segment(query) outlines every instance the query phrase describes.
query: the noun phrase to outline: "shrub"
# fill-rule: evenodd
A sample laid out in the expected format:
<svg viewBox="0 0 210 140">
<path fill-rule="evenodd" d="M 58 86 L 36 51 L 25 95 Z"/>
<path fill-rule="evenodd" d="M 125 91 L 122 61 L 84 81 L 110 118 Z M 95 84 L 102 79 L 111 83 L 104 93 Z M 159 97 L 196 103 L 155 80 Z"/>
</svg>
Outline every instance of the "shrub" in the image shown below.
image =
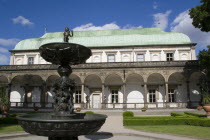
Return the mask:
<svg viewBox="0 0 210 140">
<path fill-rule="evenodd" d="M 185 116 L 185 114 L 175 112 L 171 112 L 171 116 L 175 117 L 180 116 Z"/>
<path fill-rule="evenodd" d="M 95 112 L 91 111 L 87 111 L 83 113 L 89 114 L 93 114 Z"/>
<path fill-rule="evenodd" d="M 127 111 L 123 112 L 123 117 L 134 117 L 134 113 L 131 111 Z"/>
<path fill-rule="evenodd" d="M 1 118 L 0 120 L 0 124 L 18 124 L 18 122 L 16 118 L 17 117 L 4 117 L 6 118 Z"/>
<path fill-rule="evenodd" d="M 196 113 L 190 112 L 184 112 L 185 114 L 197 117 L 206 117 L 206 115 Z"/>
<path fill-rule="evenodd" d="M 186 118 L 166 118 L 164 119 L 124 119 L 123 121 L 123 125 L 127 126 L 131 125 L 130 126 L 134 125 L 133 126 L 151 125 L 184 125 L 186 120 Z"/>
<path fill-rule="evenodd" d="M 180 116 L 176 117 L 168 117 L 164 116 L 162 117 L 127 117 L 123 119 L 123 125 L 126 126 L 135 126 L 152 125 L 190 125 L 197 126 L 210 127 L 210 119 L 205 118 L 191 117 L 184 117 Z"/>
</svg>

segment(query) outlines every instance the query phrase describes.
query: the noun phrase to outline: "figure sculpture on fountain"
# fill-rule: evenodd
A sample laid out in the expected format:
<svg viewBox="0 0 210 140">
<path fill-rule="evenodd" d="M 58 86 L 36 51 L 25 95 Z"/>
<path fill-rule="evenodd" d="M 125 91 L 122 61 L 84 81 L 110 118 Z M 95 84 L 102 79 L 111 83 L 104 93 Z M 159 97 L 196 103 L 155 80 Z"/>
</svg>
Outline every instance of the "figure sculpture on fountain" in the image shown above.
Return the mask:
<svg viewBox="0 0 210 140">
<path fill-rule="evenodd" d="M 69 41 L 69 37 L 73 37 L 73 31 L 70 31 L 68 27 L 65 27 L 65 32 L 63 33 L 64 37 L 64 42 L 68 42 Z"/>
</svg>

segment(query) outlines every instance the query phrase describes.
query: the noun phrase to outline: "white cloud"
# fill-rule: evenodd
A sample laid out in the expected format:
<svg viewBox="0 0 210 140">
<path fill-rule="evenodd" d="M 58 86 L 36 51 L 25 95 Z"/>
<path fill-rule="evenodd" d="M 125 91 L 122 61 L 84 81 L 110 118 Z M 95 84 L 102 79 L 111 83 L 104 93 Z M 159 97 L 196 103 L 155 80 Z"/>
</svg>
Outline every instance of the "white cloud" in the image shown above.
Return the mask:
<svg viewBox="0 0 210 140">
<path fill-rule="evenodd" d="M 106 24 L 102 26 L 95 26 L 91 23 L 87 23 L 89 24 L 82 25 L 78 27 L 76 27 L 72 30 L 77 31 L 81 31 L 96 30 L 109 30 L 116 29 L 120 29 L 120 27 L 116 24 L 114 23 Z"/>
<path fill-rule="evenodd" d="M 167 28 L 168 24 L 168 16 L 170 15 L 171 11 L 172 10 L 168 10 L 168 11 L 165 12 L 167 13 L 158 13 L 153 15 L 154 21 L 154 25 L 153 26 L 161 28 L 163 30 L 165 30 Z"/>
<path fill-rule="evenodd" d="M 176 32 L 180 32 L 185 34 L 189 36 L 192 42 L 197 43 L 198 43 L 198 46 L 201 46 L 205 48 L 208 45 L 210 45 L 210 32 L 208 33 L 199 31 L 201 30 L 197 28 L 195 28 L 192 24 L 192 20 L 189 15 L 189 11 L 187 11 L 189 10 L 185 11 L 179 14 L 174 20 L 171 24 L 171 31 Z"/>
<path fill-rule="evenodd" d="M 157 9 L 158 7 L 157 2 L 154 2 L 153 5 L 153 9 Z"/>
<path fill-rule="evenodd" d="M 4 39 L 0 38 L 0 45 L 5 46 L 13 46 L 17 44 L 20 40 L 20 39 L 13 38 L 11 39 Z"/>
<path fill-rule="evenodd" d="M 119 29 L 123 28 L 124 29 L 139 28 L 143 28 L 143 26 L 140 26 L 136 27 L 129 24 L 125 25 L 126 26 L 121 27 L 114 22 L 100 26 L 96 26 L 92 24 L 94 23 L 89 23 L 84 25 L 78 26 L 80 27 L 76 27 L 72 30 L 77 31 L 81 31 L 96 30 L 108 30 Z"/>
<path fill-rule="evenodd" d="M 0 65 L 6 65 L 4 64 L 8 65 L 9 63 L 9 57 L 5 55 L 0 54 Z"/>
<path fill-rule="evenodd" d="M 28 19 L 22 16 L 18 16 L 18 17 L 12 19 L 13 23 L 16 24 L 20 24 L 24 26 L 28 26 L 26 25 L 30 26 L 34 24 L 35 23 L 33 23 Z"/>
<path fill-rule="evenodd" d="M 4 48 L 0 47 L 0 53 L 8 53 L 8 50 Z"/>
</svg>

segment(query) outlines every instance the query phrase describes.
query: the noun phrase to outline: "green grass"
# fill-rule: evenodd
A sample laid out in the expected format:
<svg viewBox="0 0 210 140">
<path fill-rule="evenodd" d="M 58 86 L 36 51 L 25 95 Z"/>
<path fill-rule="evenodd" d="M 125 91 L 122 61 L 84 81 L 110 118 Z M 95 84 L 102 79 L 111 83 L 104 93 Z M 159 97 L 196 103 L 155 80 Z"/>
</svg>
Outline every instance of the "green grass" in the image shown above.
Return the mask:
<svg viewBox="0 0 210 140">
<path fill-rule="evenodd" d="M 189 136 L 197 138 L 206 138 L 210 139 L 210 127 L 191 126 L 187 125 L 160 125 L 156 126 L 126 126 L 126 128 L 130 128 L 131 129 L 147 131 L 154 132 L 164 133 L 171 134 L 176 134 L 180 135 Z"/>
<path fill-rule="evenodd" d="M 3 124 L 1 125 L 0 126 L 0 133 L 10 132 L 14 132 L 23 131 L 22 127 L 21 126 L 16 124 L 12 125 L 9 125 Z"/>
</svg>

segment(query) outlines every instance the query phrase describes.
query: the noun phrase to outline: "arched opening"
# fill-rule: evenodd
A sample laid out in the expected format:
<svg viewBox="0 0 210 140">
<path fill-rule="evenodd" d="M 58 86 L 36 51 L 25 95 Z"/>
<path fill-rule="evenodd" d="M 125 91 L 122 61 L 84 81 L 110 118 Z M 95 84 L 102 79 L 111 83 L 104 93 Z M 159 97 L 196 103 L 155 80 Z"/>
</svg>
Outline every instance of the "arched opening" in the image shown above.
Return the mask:
<svg viewBox="0 0 210 140">
<path fill-rule="evenodd" d="M 165 85 L 165 80 L 163 76 L 161 74 L 157 73 L 154 73 L 150 75 L 147 80 L 147 92 L 148 90 L 147 97 L 147 102 L 150 103 L 149 107 L 156 107 L 156 103 L 160 103 L 158 105 L 158 107 L 163 107 L 163 103 L 165 100 L 165 88 L 164 83 Z"/>
<path fill-rule="evenodd" d="M 115 74 L 111 74 L 107 76 L 105 80 L 105 95 L 107 99 L 107 103 L 113 103 L 108 105 L 108 108 L 112 108 L 114 106 L 111 104 L 116 103 L 123 103 L 123 90 L 122 85 L 123 87 L 123 81 L 121 77 L 119 75 Z M 122 108 L 122 104 L 119 104 L 114 107 L 116 108 Z"/>
<path fill-rule="evenodd" d="M 93 108 L 101 108 L 102 96 L 102 82 L 101 78 L 98 75 L 92 74 L 90 75 L 89 75 L 85 78 L 84 83 L 85 87 L 84 91 L 85 101 L 86 102 L 88 101 L 85 99 L 89 98 L 90 100 L 90 106 Z"/>
<path fill-rule="evenodd" d="M 22 102 L 18 104 L 18 106 L 22 106 L 25 105 L 29 107 L 33 107 L 35 102 L 35 106 L 41 106 L 40 102 L 42 102 L 43 92 L 43 88 L 42 88 L 45 82 L 43 80 L 40 76 L 36 75 L 21 75 L 14 77 L 11 82 L 12 86 L 11 87 L 11 96 L 10 101 L 13 102 Z M 25 104 L 22 103 L 24 102 Z"/>
<path fill-rule="evenodd" d="M 169 102 L 187 102 L 187 90 L 186 79 L 182 73 L 177 72 L 175 73 L 174 73 L 169 76 L 168 83 L 168 97 Z"/>
<path fill-rule="evenodd" d="M 126 82 L 126 87 L 127 99 L 127 103 L 138 103 L 140 103 L 135 106 L 135 104 L 128 104 L 127 107 L 128 108 L 135 108 L 135 107 L 139 108 L 143 106 L 144 100 L 144 81 L 142 76 L 138 74 L 133 73 L 135 74 L 131 74 L 127 77 Z"/>
</svg>

